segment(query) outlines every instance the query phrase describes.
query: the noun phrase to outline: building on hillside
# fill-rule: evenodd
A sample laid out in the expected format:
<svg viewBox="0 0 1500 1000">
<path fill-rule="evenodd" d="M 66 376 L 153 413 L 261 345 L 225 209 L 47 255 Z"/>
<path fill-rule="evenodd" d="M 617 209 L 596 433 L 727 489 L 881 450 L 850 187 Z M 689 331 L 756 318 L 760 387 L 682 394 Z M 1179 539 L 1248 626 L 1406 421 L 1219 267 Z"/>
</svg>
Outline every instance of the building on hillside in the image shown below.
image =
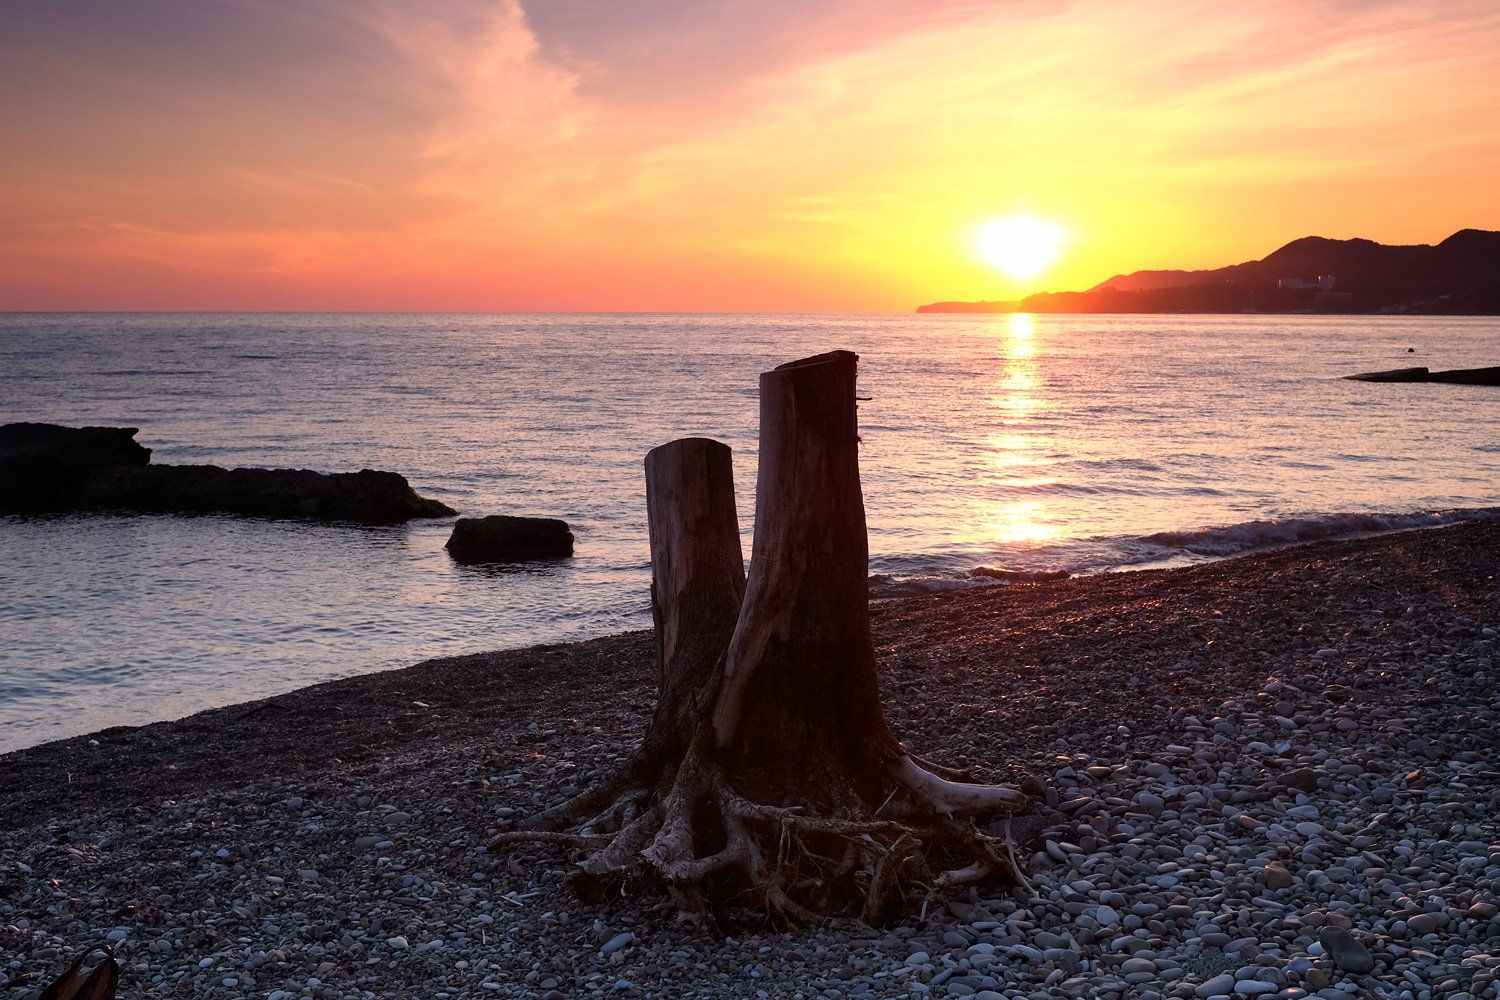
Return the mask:
<svg viewBox="0 0 1500 1000">
<path fill-rule="evenodd" d="M 1278 280 L 1278 288 L 1287 290 L 1314 289 L 1325 293 L 1333 291 L 1337 279 L 1332 275 L 1320 275 L 1311 279 L 1303 277 L 1285 277 Z"/>
</svg>

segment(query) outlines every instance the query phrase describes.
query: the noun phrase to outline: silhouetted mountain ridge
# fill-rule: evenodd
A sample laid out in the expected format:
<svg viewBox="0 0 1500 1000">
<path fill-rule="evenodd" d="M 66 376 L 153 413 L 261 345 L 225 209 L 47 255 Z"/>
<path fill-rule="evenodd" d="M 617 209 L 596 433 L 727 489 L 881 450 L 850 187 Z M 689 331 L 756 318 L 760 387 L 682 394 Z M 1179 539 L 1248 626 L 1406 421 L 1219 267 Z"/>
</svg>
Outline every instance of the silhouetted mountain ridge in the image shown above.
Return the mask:
<svg viewBox="0 0 1500 1000">
<path fill-rule="evenodd" d="M 1291 241 L 1261 259 L 1208 270 L 1145 270 L 1116 275 L 1084 292 L 1040 293 L 1012 303 L 939 303 L 919 308 L 918 312 L 1296 312 L 1500 314 L 1500 232 L 1464 228 L 1435 245 L 1385 245 L 1366 239 L 1334 239 L 1312 235 Z"/>
</svg>

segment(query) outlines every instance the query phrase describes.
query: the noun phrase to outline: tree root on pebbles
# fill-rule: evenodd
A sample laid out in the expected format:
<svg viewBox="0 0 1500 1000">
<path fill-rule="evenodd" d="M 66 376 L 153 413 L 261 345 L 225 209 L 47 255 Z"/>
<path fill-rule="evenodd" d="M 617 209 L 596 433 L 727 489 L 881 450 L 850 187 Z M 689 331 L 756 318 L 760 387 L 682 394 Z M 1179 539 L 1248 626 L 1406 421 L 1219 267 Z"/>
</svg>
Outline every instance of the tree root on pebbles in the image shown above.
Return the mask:
<svg viewBox="0 0 1500 1000">
<path fill-rule="evenodd" d="M 1028 796 L 1007 786 L 967 783 L 960 773 L 923 762 L 901 747 L 884 717 L 869 626 L 868 543 L 859 477 L 855 354 L 837 350 L 763 372 L 755 538 L 748 580 L 744 578 L 728 446 L 704 438 L 680 439 L 650 451 L 645 464 L 660 691 L 656 713 L 639 754 L 614 777 L 492 841 L 491 850 L 526 841 L 564 844 L 582 854 L 573 884 L 584 897 L 598 897 L 615 885 L 659 881 L 682 911 L 711 917 L 739 908 L 800 923 L 848 913 L 879 924 L 917 899 L 996 876 L 1022 879 L 1012 842 L 980 831 L 973 817 L 1021 812 Z"/>
<path fill-rule="evenodd" d="M 995 878 L 1025 885 L 1008 817 L 1027 808 L 1027 796 L 1007 786 L 959 783 L 932 773 L 903 752 L 893 753 L 884 769 L 881 797 L 859 794 L 870 781 L 821 781 L 817 801 L 772 805 L 740 792 L 734 775 L 714 754 L 707 738 L 698 738 L 673 768 L 648 751 L 597 785 L 495 837 L 487 847 L 493 854 L 524 843 L 552 844 L 575 850 L 578 863 L 568 885 L 580 898 L 596 902 L 609 893 L 652 885 L 664 887 L 679 911 L 705 920 L 752 912 L 796 923 L 813 923 L 835 915 L 857 916 L 870 924 L 880 924 L 941 893 Z M 976 815 L 1004 815 L 1004 834 L 987 834 L 974 823 Z"/>
</svg>

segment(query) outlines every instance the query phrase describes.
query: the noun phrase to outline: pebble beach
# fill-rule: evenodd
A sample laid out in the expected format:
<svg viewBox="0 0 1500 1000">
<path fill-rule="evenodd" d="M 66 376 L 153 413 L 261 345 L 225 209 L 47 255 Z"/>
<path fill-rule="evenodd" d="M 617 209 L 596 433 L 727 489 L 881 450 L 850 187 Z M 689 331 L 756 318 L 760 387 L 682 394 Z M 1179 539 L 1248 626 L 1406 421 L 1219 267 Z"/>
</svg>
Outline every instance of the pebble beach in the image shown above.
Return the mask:
<svg viewBox="0 0 1500 1000">
<path fill-rule="evenodd" d="M 794 997 L 1394 998 L 1459 1000 L 1500 997 L 1500 524 L 1492 521 L 1302 546 L 1191 567 L 956 591 L 875 603 L 871 611 L 885 704 L 896 731 L 920 755 L 1042 792 L 1028 825 L 1028 885 L 984 887 L 913 903 L 904 923 L 876 929 L 847 920 L 814 927 L 728 926 L 713 932 L 681 920 L 649 889 L 590 906 L 566 894 L 567 852 L 538 844 L 491 856 L 483 845 L 523 816 L 560 800 L 630 752 L 653 708 L 653 646 L 649 633 L 436 660 L 138 728 L 118 728 L 0 756 L 0 983 L 28 999 L 79 954 L 107 945 L 122 962 L 121 997 L 394 998 L 637 996 Z"/>
</svg>

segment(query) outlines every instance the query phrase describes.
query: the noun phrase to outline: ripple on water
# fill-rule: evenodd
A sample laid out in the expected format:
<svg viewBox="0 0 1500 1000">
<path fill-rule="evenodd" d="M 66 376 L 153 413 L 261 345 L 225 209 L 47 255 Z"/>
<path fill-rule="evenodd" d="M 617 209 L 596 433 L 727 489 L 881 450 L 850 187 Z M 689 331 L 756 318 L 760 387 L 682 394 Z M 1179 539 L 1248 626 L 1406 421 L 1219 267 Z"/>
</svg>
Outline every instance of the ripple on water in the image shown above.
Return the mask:
<svg viewBox="0 0 1500 1000">
<path fill-rule="evenodd" d="M 1329 380 L 1416 341 L 1447 368 L 1486 364 L 1500 326 L 1493 320 L 1283 317 L 1035 317 L 1018 339 L 1009 317 L 477 316 L 0 316 L 0 419 L 136 425 L 158 461 L 401 471 L 422 491 L 469 513 L 509 512 L 567 517 L 580 539 L 576 559 L 520 568 L 455 567 L 445 556 L 446 523 L 386 528 L 275 524 L 214 516 L 0 518 L 0 749 L 113 723 L 145 721 L 422 658 L 649 626 L 648 563 L 640 462 L 646 448 L 684 434 L 714 435 L 732 445 L 747 556 L 757 452 L 755 373 L 790 358 L 842 345 L 862 353 L 862 470 L 871 536 L 871 572 L 932 587 L 964 585 L 973 566 L 1090 571 L 1200 559 L 1321 531 L 1281 525 L 1361 511 L 1435 511 L 1492 504 L 1500 471 L 1500 393 L 1464 395 L 1462 413 L 1426 394 Z"/>
</svg>

